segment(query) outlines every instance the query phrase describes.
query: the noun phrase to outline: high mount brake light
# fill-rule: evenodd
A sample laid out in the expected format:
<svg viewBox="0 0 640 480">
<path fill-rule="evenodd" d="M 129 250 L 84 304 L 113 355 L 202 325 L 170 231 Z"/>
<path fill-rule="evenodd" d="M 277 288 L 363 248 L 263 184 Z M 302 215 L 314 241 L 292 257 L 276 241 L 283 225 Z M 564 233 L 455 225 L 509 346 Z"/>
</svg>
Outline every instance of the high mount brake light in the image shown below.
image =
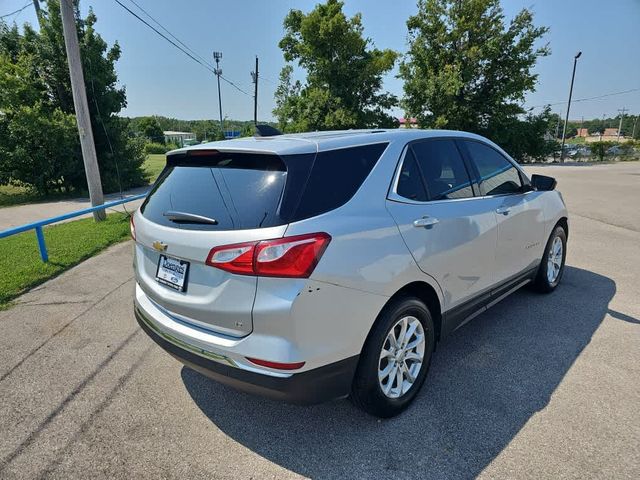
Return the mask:
<svg viewBox="0 0 640 480">
<path fill-rule="evenodd" d="M 208 149 L 192 149 L 194 150 L 189 150 L 186 152 L 187 156 L 208 156 L 217 155 L 220 153 L 218 150 Z"/>
<path fill-rule="evenodd" d="M 212 249 L 207 257 L 206 264 L 235 274 L 262 276 L 298 278 L 308 278 L 317 264 L 332 238 L 327 233 L 319 232 L 276 239 L 219 246 Z"/>
</svg>

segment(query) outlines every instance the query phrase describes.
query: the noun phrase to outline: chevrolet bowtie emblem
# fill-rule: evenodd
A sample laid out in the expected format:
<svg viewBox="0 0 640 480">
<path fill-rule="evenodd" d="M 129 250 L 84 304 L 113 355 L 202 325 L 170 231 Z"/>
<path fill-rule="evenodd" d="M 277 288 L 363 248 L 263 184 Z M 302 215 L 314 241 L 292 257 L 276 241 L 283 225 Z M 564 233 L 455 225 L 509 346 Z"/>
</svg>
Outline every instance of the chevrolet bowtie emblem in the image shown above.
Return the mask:
<svg viewBox="0 0 640 480">
<path fill-rule="evenodd" d="M 154 241 L 152 245 L 154 249 L 160 252 L 163 252 L 167 250 L 168 246 L 168 245 L 160 241 Z"/>
</svg>

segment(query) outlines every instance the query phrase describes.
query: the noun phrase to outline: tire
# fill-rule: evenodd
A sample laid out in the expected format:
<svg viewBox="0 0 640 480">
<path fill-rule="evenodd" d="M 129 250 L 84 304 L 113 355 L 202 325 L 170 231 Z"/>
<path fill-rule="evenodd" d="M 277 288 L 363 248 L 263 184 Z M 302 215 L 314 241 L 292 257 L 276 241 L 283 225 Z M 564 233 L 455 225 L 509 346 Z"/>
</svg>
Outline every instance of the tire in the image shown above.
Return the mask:
<svg viewBox="0 0 640 480">
<path fill-rule="evenodd" d="M 555 228 L 548 241 L 535 279 L 533 284 L 534 289 L 542 293 L 549 293 L 555 290 L 561 281 L 564 271 L 566 255 L 566 248 L 567 240 L 566 233 L 563 227 L 558 225 Z M 558 244 L 561 248 L 560 254 L 557 253 Z"/>
<path fill-rule="evenodd" d="M 416 297 L 400 297 L 393 300 L 382 310 L 365 343 L 353 382 L 350 398 L 355 405 L 371 415 L 383 418 L 393 417 L 405 410 L 415 398 L 423 384 L 427 374 L 435 344 L 435 332 L 432 316 L 424 303 Z M 392 340 L 397 344 L 416 345 L 410 349 L 394 348 Z M 391 372 L 380 380 L 378 373 Z M 403 337 L 403 324 L 406 329 Z M 422 342 L 418 339 L 422 335 Z M 421 355 L 422 361 L 418 361 Z"/>
</svg>

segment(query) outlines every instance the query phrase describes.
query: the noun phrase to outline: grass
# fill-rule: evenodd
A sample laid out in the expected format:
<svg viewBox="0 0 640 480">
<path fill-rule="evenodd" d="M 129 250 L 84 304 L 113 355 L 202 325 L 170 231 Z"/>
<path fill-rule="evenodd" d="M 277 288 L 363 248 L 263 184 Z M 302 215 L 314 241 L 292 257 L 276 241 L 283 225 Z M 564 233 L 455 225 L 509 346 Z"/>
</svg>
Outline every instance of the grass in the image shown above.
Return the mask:
<svg viewBox="0 0 640 480">
<path fill-rule="evenodd" d="M 34 230 L 8 237 L 0 240 L 0 305 L 0 309 L 7 308 L 11 301 L 25 291 L 54 277 L 110 246 L 129 238 L 129 216 L 119 213 L 108 214 L 106 221 L 96 222 L 91 218 L 51 226 L 43 228 L 49 255 L 49 263 L 41 262 Z"/>
<path fill-rule="evenodd" d="M 164 168 L 166 162 L 166 158 L 164 154 L 151 154 L 147 156 L 147 157 L 143 165 L 144 172 L 147 179 L 148 179 L 149 183 L 153 183 Z"/>
<path fill-rule="evenodd" d="M 57 193 L 47 197 L 36 193 L 26 187 L 10 185 L 0 185 L 0 207 L 12 206 L 30 203 L 35 203 L 55 199 L 69 198 L 70 194 Z"/>
</svg>

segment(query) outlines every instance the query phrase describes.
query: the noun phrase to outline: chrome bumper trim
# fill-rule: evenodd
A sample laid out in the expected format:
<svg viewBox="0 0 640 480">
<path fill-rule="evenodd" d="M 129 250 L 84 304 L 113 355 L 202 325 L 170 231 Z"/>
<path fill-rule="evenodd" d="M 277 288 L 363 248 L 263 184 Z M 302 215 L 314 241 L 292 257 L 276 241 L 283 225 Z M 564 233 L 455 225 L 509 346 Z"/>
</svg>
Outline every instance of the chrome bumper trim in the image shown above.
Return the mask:
<svg viewBox="0 0 640 480">
<path fill-rule="evenodd" d="M 174 336 L 159 329 L 143 310 L 136 305 L 135 310 L 136 315 L 155 333 L 165 340 L 180 348 L 205 358 L 237 368 L 239 368 L 238 364 L 230 358 L 221 354 L 202 349 L 187 343 Z"/>
</svg>

